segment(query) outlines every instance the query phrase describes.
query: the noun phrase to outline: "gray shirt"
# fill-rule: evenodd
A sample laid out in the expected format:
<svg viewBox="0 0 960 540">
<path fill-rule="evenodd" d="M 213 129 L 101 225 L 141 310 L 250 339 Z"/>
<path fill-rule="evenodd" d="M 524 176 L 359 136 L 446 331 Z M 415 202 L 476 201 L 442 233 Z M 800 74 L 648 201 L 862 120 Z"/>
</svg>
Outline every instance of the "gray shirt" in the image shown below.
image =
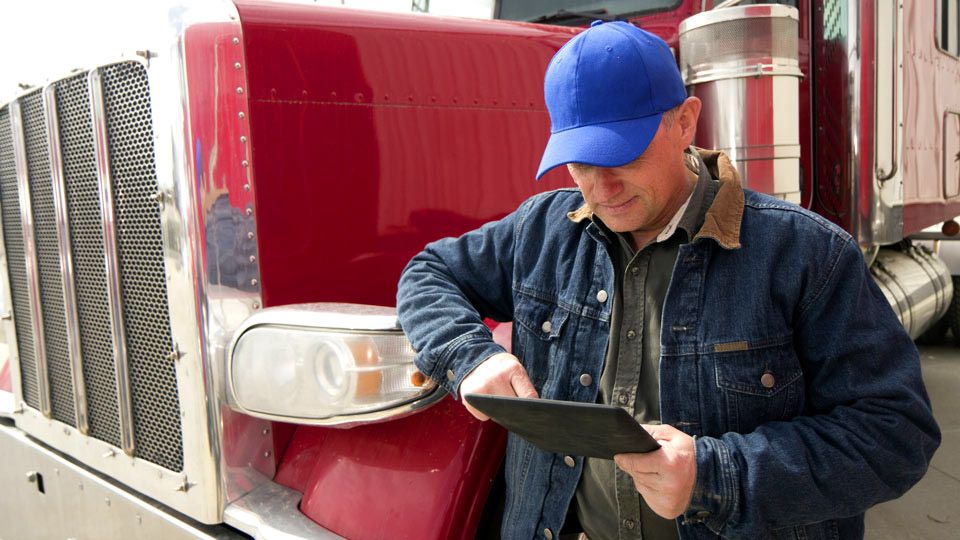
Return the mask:
<svg viewBox="0 0 960 540">
<path fill-rule="evenodd" d="M 635 253 L 625 234 L 612 233 L 595 216 L 594 219 L 611 240 L 610 252 L 616 276 L 610 335 L 604 369 L 600 382 L 598 402 L 619 405 L 635 416 L 639 423 L 660 423 L 659 390 L 660 335 L 662 307 L 680 244 L 690 242 L 702 225 L 706 211 L 712 203 L 718 187 L 701 162 L 695 186 L 675 228 L 669 236 L 662 234 Z M 615 539 L 676 539 L 678 534 L 675 522 L 656 515 L 641 498 L 631 478 L 610 460 L 585 458 L 583 472 L 576 494 L 578 520 L 591 540 Z"/>
</svg>

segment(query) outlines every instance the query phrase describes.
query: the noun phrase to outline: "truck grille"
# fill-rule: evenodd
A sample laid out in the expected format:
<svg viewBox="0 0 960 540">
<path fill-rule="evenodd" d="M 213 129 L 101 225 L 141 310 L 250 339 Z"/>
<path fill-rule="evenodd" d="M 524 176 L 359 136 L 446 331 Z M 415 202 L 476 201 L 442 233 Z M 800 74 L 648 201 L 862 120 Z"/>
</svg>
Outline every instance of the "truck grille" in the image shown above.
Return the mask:
<svg viewBox="0 0 960 540">
<path fill-rule="evenodd" d="M 54 84 L 60 154 L 52 157 L 42 96 L 38 90 L 19 99 L 27 167 L 39 283 L 40 308 L 47 373 L 40 373 L 30 299 L 29 256 L 25 251 L 19 189 L 15 163 L 16 147 L 10 106 L 0 108 L 0 200 L 24 399 L 31 408 L 41 408 L 39 386 L 48 383 L 52 418 L 77 427 L 77 393 L 74 388 L 65 299 L 54 195 L 56 187 L 50 159 L 57 156 L 62 164 L 71 267 L 77 321 L 80 358 L 89 436 L 120 447 L 123 430 L 111 325 L 114 316 L 122 317 L 129 381 L 132 404 L 134 456 L 173 471 L 183 471 L 183 452 L 179 401 L 169 315 L 159 206 L 153 197 L 157 191 L 149 87 L 145 68 L 134 61 L 100 67 L 106 127 L 106 152 L 110 167 L 119 277 L 107 273 L 94 121 L 86 72 Z M 120 278 L 119 315 L 111 309 L 108 288 L 111 280 Z"/>
</svg>

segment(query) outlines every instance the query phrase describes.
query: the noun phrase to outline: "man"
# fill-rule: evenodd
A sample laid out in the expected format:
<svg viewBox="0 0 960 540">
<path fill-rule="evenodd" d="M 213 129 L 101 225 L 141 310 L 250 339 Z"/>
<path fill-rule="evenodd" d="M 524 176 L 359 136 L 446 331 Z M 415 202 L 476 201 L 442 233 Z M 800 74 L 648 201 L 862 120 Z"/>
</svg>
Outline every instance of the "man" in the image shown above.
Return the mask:
<svg viewBox="0 0 960 540">
<path fill-rule="evenodd" d="M 401 278 L 398 296 L 399 319 L 417 351 L 417 366 L 455 395 L 481 393 L 616 404 L 631 412 L 663 446 L 650 454 L 619 454 L 614 461 L 548 454 L 511 435 L 506 460 L 507 493 L 502 533 L 505 538 L 557 538 L 568 515 L 577 519 L 590 538 L 861 538 L 865 508 L 900 495 L 923 475 L 940 438 L 921 379 L 917 351 L 870 277 L 855 240 L 819 216 L 773 198 L 742 190 L 735 170 L 723 154 L 691 149 L 701 103 L 686 94 L 671 52 L 661 39 L 625 23 L 596 23 L 559 50 L 547 69 L 544 92 L 553 127 L 537 176 L 565 164 L 578 187 L 534 196 L 511 215 L 460 237 L 433 243 L 413 259 Z M 515 321 L 511 355 L 495 344 L 482 318 Z"/>
</svg>

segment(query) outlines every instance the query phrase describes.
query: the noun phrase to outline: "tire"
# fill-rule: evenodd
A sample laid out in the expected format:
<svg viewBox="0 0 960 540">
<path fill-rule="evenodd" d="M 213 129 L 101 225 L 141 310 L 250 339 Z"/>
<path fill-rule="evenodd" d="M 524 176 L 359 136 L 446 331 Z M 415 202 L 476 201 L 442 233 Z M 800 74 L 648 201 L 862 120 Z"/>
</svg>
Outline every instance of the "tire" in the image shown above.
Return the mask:
<svg viewBox="0 0 960 540">
<path fill-rule="evenodd" d="M 917 345 L 951 345 L 960 346 L 960 276 L 953 276 L 952 279 L 954 291 L 948 309 L 944 316 L 920 336 L 916 339 Z M 952 338 L 947 339 L 947 332 L 952 333 Z"/>
<path fill-rule="evenodd" d="M 946 314 L 943 319 L 952 334 L 954 344 L 960 346 L 960 276 L 952 276 L 954 290 L 950 305 Z"/>
<path fill-rule="evenodd" d="M 947 318 L 949 314 L 945 314 L 942 318 L 920 336 L 918 337 L 916 341 L 918 345 L 940 345 L 949 344 L 946 340 L 947 333 L 950 328 Z"/>
</svg>

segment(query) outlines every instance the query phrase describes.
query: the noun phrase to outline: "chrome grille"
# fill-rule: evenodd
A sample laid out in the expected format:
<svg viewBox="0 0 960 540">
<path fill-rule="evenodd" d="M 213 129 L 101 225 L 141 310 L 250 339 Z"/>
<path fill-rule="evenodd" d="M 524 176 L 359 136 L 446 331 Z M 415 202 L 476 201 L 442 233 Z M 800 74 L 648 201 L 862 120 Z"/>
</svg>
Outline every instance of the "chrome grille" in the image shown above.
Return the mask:
<svg viewBox="0 0 960 540">
<path fill-rule="evenodd" d="M 9 108 L 5 107 L 0 112 L 0 204 L 2 208 L 3 229 L 10 283 L 12 308 L 15 321 L 24 401 L 31 407 L 40 409 L 36 359 L 26 271 L 26 262 L 17 181 L 14 158 L 12 127 Z"/>
<path fill-rule="evenodd" d="M 25 254 L 15 155 L 17 140 L 11 135 L 11 113 L 0 108 L 0 197 L 24 399 L 31 408 L 40 409 L 38 381 L 50 380 L 51 417 L 75 427 L 77 396 L 71 378 L 70 338 L 78 340 L 90 436 L 121 448 L 125 432 L 120 406 L 124 378 L 117 375 L 120 361 L 128 368 L 133 415 L 133 456 L 172 471 L 183 472 L 183 448 L 176 366 L 168 306 L 160 214 L 157 193 L 150 95 L 146 69 L 134 61 L 99 68 L 107 139 L 99 154 L 108 158 L 111 182 L 104 183 L 97 170 L 96 115 L 86 72 L 53 84 L 60 151 L 51 155 L 42 93 L 35 92 L 18 99 L 23 121 L 40 285 L 27 280 L 29 259 Z M 111 260 L 113 250 L 107 250 L 100 190 L 110 184 L 115 222 L 117 274 L 108 276 L 106 260 Z M 51 163 L 62 163 L 65 200 L 59 211 L 69 225 L 69 242 L 58 243 L 55 173 L 51 173 Z M 70 335 L 65 320 L 64 275 L 75 292 L 78 336 Z M 39 288 L 45 343 L 35 345 L 29 298 Z M 116 338 L 127 354 L 115 362 L 113 323 L 122 319 L 124 332 Z M 110 305 L 109 285 L 119 279 L 119 303 Z M 36 355 L 46 351 L 48 373 L 38 373 Z M 62 270 L 61 259 L 73 263 Z"/>
<path fill-rule="evenodd" d="M 48 138 L 41 95 L 38 90 L 21 99 L 25 143 L 31 199 L 35 222 L 34 230 L 39 270 L 44 333 L 53 418 L 69 425 L 76 427 L 73 389 L 68 349 L 56 218 L 54 209 Z"/>
<path fill-rule="evenodd" d="M 159 207 L 154 197 L 158 190 L 155 168 L 148 81 L 144 68 L 137 63 L 125 63 L 104 68 L 102 72 L 117 225 L 123 308 L 134 411 L 134 429 L 138 456 L 172 470 L 182 470 L 182 454 L 180 414 L 174 360 L 167 357 L 173 349 L 169 322 Z"/>
<path fill-rule="evenodd" d="M 120 434 L 115 369 L 110 331 L 110 313 L 106 295 L 107 279 L 104 264 L 104 250 L 89 94 L 85 73 L 58 83 L 56 87 L 57 107 L 60 126 L 60 140 L 71 238 L 83 364 L 83 375 L 86 386 L 90 435 L 120 447 Z"/>
</svg>

